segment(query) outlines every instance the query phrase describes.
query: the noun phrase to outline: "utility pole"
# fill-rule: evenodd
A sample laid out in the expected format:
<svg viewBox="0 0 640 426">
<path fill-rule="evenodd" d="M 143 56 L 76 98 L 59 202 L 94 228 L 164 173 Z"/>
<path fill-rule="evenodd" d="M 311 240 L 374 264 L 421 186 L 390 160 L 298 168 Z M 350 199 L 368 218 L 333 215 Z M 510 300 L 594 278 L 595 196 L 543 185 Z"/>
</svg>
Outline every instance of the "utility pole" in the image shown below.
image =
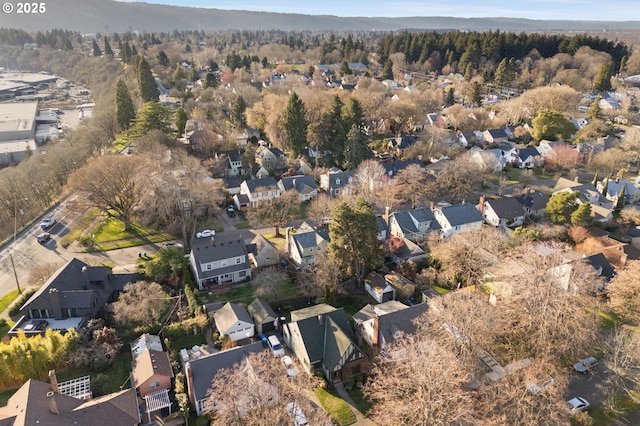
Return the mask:
<svg viewBox="0 0 640 426">
<path fill-rule="evenodd" d="M 19 284 L 19 281 L 14 261 L 13 256 L 13 251 L 15 250 L 15 246 L 17 231 L 17 196 L 14 192 L 14 232 L 12 245 L 9 252 L 10 254 L 10 259 L 12 267 L 17 288 L 20 294 L 23 294 Z"/>
</svg>

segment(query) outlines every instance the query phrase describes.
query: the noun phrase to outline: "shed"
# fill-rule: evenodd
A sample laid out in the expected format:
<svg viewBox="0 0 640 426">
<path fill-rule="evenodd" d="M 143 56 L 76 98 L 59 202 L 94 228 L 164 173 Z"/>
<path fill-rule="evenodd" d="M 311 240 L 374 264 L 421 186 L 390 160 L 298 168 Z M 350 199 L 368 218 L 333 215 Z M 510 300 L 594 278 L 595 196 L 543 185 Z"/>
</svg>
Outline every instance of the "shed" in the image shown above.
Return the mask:
<svg viewBox="0 0 640 426">
<path fill-rule="evenodd" d="M 265 301 L 255 298 L 247 308 L 249 314 L 253 320 L 256 328 L 256 332 L 262 334 L 274 331 L 276 330 L 275 322 L 278 317 L 269 304 Z"/>
</svg>

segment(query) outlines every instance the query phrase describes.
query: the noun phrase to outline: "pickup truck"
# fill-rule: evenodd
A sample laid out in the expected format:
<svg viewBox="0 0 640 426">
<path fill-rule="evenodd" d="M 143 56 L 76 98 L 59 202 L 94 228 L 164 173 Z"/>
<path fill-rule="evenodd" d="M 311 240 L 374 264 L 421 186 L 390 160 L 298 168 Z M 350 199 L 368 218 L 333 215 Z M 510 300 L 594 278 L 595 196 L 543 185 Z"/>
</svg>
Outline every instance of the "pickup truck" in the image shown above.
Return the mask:
<svg viewBox="0 0 640 426">
<path fill-rule="evenodd" d="M 40 225 L 43 230 L 51 228 L 56 223 L 56 219 L 52 216 L 47 217 L 43 218 Z"/>
</svg>

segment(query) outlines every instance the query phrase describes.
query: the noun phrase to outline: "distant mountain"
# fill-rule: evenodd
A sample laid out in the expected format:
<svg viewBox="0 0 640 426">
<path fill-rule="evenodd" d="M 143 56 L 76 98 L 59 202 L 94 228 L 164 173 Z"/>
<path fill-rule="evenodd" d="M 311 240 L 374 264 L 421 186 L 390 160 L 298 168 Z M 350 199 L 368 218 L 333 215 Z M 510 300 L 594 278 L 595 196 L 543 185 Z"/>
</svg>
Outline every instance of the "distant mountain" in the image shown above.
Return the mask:
<svg viewBox="0 0 640 426">
<path fill-rule="evenodd" d="M 533 20 L 514 18 L 456 18 L 450 17 L 360 18 L 319 15 L 290 14 L 226 10 L 160 5 L 138 2 L 119 2 L 112 0 L 47 0 L 44 14 L 0 13 L 0 27 L 20 28 L 30 32 L 43 31 L 55 28 L 66 29 L 85 33 L 138 31 L 155 32 L 190 29 L 210 31 L 234 29 L 325 30 L 372 30 L 391 31 L 404 29 L 423 30 L 445 30 L 452 29 L 476 31 L 496 30 L 511 31 L 574 31 L 630 30 L 640 28 L 640 21 L 601 21 Z"/>
</svg>

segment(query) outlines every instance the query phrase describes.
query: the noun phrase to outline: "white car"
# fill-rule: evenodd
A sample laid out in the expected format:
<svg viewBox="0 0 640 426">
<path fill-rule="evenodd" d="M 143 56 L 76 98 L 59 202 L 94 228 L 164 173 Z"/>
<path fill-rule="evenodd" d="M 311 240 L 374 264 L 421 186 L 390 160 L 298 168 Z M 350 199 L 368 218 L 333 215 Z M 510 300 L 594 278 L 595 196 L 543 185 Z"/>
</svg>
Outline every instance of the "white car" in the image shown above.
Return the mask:
<svg viewBox="0 0 640 426">
<path fill-rule="evenodd" d="M 285 351 L 284 348 L 277 337 L 278 336 L 272 335 L 267 338 L 267 343 L 272 352 L 276 357 L 280 357 L 285 355 Z"/>
<path fill-rule="evenodd" d="M 596 366 L 598 362 L 597 358 L 593 357 L 594 356 L 589 356 L 579 361 L 575 364 L 574 365 L 574 370 L 582 374 L 584 374 L 588 371 L 590 371 Z"/>
<path fill-rule="evenodd" d="M 164 249 L 175 247 L 178 248 L 182 248 L 184 247 L 183 244 L 179 243 L 164 243 L 163 246 Z"/>
<path fill-rule="evenodd" d="M 47 217 L 43 218 L 40 225 L 42 229 L 48 229 L 54 225 L 55 225 L 56 221 L 56 219 L 52 216 Z"/>
<path fill-rule="evenodd" d="M 196 234 L 197 238 L 204 238 L 211 237 L 215 236 L 215 231 L 211 230 L 204 230 L 200 232 L 199 232 Z"/>
<path fill-rule="evenodd" d="M 304 426 L 308 425 L 307 419 L 305 414 L 295 402 L 289 402 L 285 407 L 286 410 L 290 417 L 294 417 L 294 426 Z"/>
<path fill-rule="evenodd" d="M 283 356 L 281 360 L 286 369 L 288 377 L 292 378 L 297 376 L 297 372 L 294 366 L 293 361 L 290 356 L 286 355 L 287 356 Z"/>
<path fill-rule="evenodd" d="M 578 412 L 582 412 L 587 411 L 590 405 L 588 401 L 581 397 L 576 397 L 567 401 L 565 409 L 569 414 L 574 414 Z"/>
</svg>

